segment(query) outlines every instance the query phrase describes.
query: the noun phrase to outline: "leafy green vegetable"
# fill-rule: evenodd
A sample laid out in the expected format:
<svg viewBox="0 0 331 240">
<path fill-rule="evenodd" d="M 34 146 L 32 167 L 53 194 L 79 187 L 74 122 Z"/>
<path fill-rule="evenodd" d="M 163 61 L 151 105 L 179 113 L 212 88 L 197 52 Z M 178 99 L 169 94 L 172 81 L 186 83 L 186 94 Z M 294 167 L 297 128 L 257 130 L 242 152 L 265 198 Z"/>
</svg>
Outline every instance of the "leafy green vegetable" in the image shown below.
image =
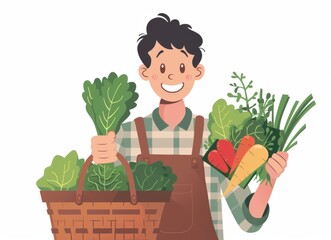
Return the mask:
<svg viewBox="0 0 331 240">
<path fill-rule="evenodd" d="M 212 111 L 209 115 L 208 127 L 210 131 L 209 142 L 209 146 L 217 139 L 224 139 L 229 137 L 230 133 L 230 127 L 233 126 L 239 129 L 243 122 L 251 117 L 251 114 L 247 112 L 241 112 L 235 109 L 233 105 L 228 105 L 225 99 L 220 99 L 215 102 L 213 106 Z"/>
<path fill-rule="evenodd" d="M 248 119 L 250 120 L 246 121 L 242 129 L 238 129 L 238 127 L 236 126 L 231 126 L 230 135 L 229 134 L 229 139 L 232 143 L 234 146 L 235 150 L 237 150 L 241 140 L 244 136 L 250 135 L 250 136 L 254 137 L 256 145 L 257 144 L 263 144 L 265 141 L 266 136 L 265 133 L 265 129 L 262 127 L 265 123 L 264 119 Z"/>
<path fill-rule="evenodd" d="M 164 166 L 162 162 L 159 161 L 152 164 L 148 164 L 145 162 L 130 162 L 130 167 L 133 173 L 134 178 L 135 182 L 136 190 L 143 191 L 153 191 L 172 190 L 172 187 L 176 180 L 176 176 L 172 173 L 172 169 L 168 166 Z M 101 191 L 124 191 L 129 190 L 129 186 L 127 177 L 123 165 L 115 166 L 113 162 L 108 164 L 92 164 L 89 168 L 85 180 L 84 190 Z"/>
<path fill-rule="evenodd" d="M 313 99 L 312 95 L 307 96 L 298 108 L 299 102 L 295 101 L 288 116 L 284 127 L 282 128 L 281 123 L 284 118 L 284 114 L 290 98 L 288 95 L 283 94 L 279 102 L 277 110 L 275 115 L 275 96 L 268 93 L 263 97 L 263 91 L 261 88 L 257 103 L 258 109 L 255 108 L 256 104 L 252 104 L 250 100 L 253 100 L 257 93 L 255 92 L 252 97 L 248 97 L 247 92 L 248 88 L 253 88 L 251 80 L 247 86 L 244 83 L 245 76 L 242 74 L 233 73 L 232 78 L 238 79 L 242 85 L 238 86 L 236 83 L 230 84 L 234 89 L 235 95 L 231 93 L 228 94 L 229 97 L 235 97 L 237 101 L 243 100 L 246 105 L 244 108 L 241 104 L 239 108 L 252 114 L 252 119 L 246 123 L 244 128 L 241 132 L 234 126 L 231 127 L 230 139 L 237 149 L 238 142 L 245 134 L 250 135 L 258 130 L 257 132 L 262 133 L 262 128 L 264 131 L 264 139 L 261 143 L 262 138 L 257 135 L 253 136 L 255 138 L 256 142 L 261 144 L 267 148 L 270 156 L 278 151 L 287 151 L 297 144 L 296 138 L 305 130 L 306 126 L 305 124 L 292 136 L 292 133 L 299 121 L 310 109 L 316 105 L 315 101 Z M 257 175 L 258 181 L 270 181 L 270 178 L 265 168 L 265 163 L 256 171 Z M 238 89 L 244 89 L 245 97 L 238 93 Z M 248 129 L 246 128 L 248 124 L 252 124 Z M 253 123 L 255 118 L 257 122 Z M 291 135 L 292 137 L 290 141 L 289 139 Z M 260 127 L 257 125 L 261 124 Z"/>
<path fill-rule="evenodd" d="M 128 190 L 128 182 L 127 177 L 124 170 L 124 167 L 120 165 L 115 167 L 113 162 L 106 164 L 92 164 L 89 168 L 85 178 L 84 190 L 101 191 L 123 191 Z"/>
<path fill-rule="evenodd" d="M 290 141 L 288 141 L 293 131 L 303 116 L 317 104 L 313 99 L 313 97 L 311 94 L 305 98 L 298 108 L 297 107 L 300 102 L 296 101 L 295 102 L 292 107 L 284 127 L 284 135 L 283 140 L 279 148 L 280 151 L 287 151 L 297 144 L 296 138 L 305 130 L 306 126 L 305 124 L 294 134 Z M 290 97 L 287 95 L 282 95 L 281 101 L 280 101 L 276 115 L 276 120 L 274 126 L 276 128 L 280 128 L 282 118 L 288 102 Z"/>
<path fill-rule="evenodd" d="M 275 100 L 275 96 L 268 93 L 266 95 L 264 99 L 262 88 L 260 91 L 259 98 L 257 99 L 258 107 L 258 111 L 256 108 L 252 108 L 252 112 L 253 116 L 251 117 L 262 118 L 267 119 L 272 111 Z"/>
<path fill-rule="evenodd" d="M 254 92 L 253 95 L 249 96 L 248 94 L 248 90 L 249 88 L 253 88 L 253 84 L 252 86 L 253 81 L 252 80 L 246 85 L 244 81 L 244 80 L 246 77 L 241 72 L 240 76 L 235 72 L 234 71 L 232 76 L 230 76 L 234 79 L 238 79 L 239 80 L 239 84 L 238 86 L 235 82 L 229 85 L 234 87 L 234 94 L 232 93 L 228 93 L 228 97 L 235 98 L 237 103 L 238 102 L 241 100 L 244 100 L 245 104 L 245 106 L 241 105 L 239 107 L 240 111 L 247 111 L 251 114 L 252 114 L 251 109 L 257 104 L 255 103 L 251 105 L 250 102 L 255 99 L 256 99 L 257 93 L 258 92 Z M 244 93 L 243 94 L 239 92 L 241 91 Z"/>
<path fill-rule="evenodd" d="M 162 165 L 164 164 L 160 161 L 156 162 L 152 164 L 148 164 L 145 162 L 141 161 L 137 163 L 133 162 L 130 162 L 130 166 L 132 170 L 134 177 L 136 189 L 140 191 L 154 191 L 173 190 L 173 185 L 177 179 L 176 175 L 173 173 L 171 167 Z"/>
<path fill-rule="evenodd" d="M 114 131 L 117 133 L 121 125 L 130 114 L 130 110 L 136 107 L 136 100 L 138 99 L 138 95 L 135 91 L 136 87 L 135 83 L 129 82 L 126 75 L 117 76 L 114 72 L 109 74 L 108 78 L 104 77 L 102 81 L 97 77 L 92 84 L 89 80 L 84 82 L 84 91 L 82 96 L 86 104 L 86 109 L 96 128 L 98 135 L 106 135 L 110 131 Z"/>
<path fill-rule="evenodd" d="M 265 146 L 269 153 L 269 157 L 271 157 L 273 153 L 277 152 L 279 149 L 280 145 L 283 140 L 283 131 L 272 127 L 268 126 L 266 122 L 265 123 L 263 126 L 263 127 L 265 131 L 265 136 L 266 136 L 264 141 L 261 145 Z"/>
<path fill-rule="evenodd" d="M 51 165 L 45 169 L 43 177 L 42 177 L 37 181 L 37 185 L 40 190 L 53 190 L 57 191 L 72 190 L 77 188 L 78 179 L 84 160 L 82 159 L 78 159 L 77 151 L 71 151 L 66 157 L 59 156 L 59 155 L 55 156 L 53 160 Z"/>
</svg>

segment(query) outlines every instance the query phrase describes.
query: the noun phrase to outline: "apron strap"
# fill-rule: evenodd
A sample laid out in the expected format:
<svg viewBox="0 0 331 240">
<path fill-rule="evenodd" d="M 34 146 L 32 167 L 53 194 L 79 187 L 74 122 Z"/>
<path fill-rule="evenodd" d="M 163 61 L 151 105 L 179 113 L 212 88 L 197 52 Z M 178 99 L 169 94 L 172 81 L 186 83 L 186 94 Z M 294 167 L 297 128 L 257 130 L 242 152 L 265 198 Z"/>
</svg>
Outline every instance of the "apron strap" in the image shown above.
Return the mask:
<svg viewBox="0 0 331 240">
<path fill-rule="evenodd" d="M 194 136 L 192 152 L 192 156 L 196 157 L 200 155 L 200 151 L 202 143 L 203 136 L 204 122 L 204 118 L 201 116 L 196 116 L 195 127 Z"/>
<path fill-rule="evenodd" d="M 147 157 L 150 155 L 149 151 L 147 138 L 145 126 L 144 121 L 142 117 L 139 117 L 134 120 L 136 126 L 138 137 L 141 153 L 144 156 L 142 157 Z"/>
</svg>

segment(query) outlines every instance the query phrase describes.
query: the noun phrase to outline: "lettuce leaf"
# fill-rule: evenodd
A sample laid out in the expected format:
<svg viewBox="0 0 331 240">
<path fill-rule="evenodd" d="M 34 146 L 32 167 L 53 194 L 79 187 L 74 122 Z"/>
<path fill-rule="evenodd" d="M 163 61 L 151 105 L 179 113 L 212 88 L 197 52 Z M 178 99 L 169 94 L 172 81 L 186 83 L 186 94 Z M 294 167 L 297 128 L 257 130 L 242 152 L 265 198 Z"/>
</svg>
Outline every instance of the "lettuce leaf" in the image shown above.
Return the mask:
<svg viewBox="0 0 331 240">
<path fill-rule="evenodd" d="M 92 164 L 89 168 L 85 178 L 84 190 L 101 191 L 123 191 L 128 190 L 128 182 L 127 177 L 124 170 L 124 167 L 120 165 L 115 167 L 114 163 L 109 163 L 107 164 Z"/>
<path fill-rule="evenodd" d="M 154 191 L 173 190 L 173 185 L 177 179 L 176 175 L 173 173 L 171 167 L 162 165 L 164 164 L 160 161 L 156 162 L 152 164 L 148 164 L 142 161 L 137 163 L 133 162 L 130 162 L 130 166 L 133 172 L 135 183 L 136 189 L 139 191 Z"/>
<path fill-rule="evenodd" d="M 82 96 L 86 104 L 86 110 L 94 123 L 97 131 L 98 135 L 106 135 L 110 131 L 114 131 L 117 133 L 121 125 L 130 114 L 130 110 L 136 107 L 136 100 L 138 99 L 138 95 L 136 92 L 136 85 L 132 82 L 128 82 L 128 79 L 126 75 L 117 76 L 113 71 L 108 77 L 104 77 L 102 81 L 97 77 L 92 84 L 89 80 L 84 82 L 84 91 Z"/>
<path fill-rule="evenodd" d="M 228 139 L 230 134 L 230 127 L 233 126 L 239 128 L 246 120 L 251 118 L 251 114 L 247 112 L 241 112 L 235 109 L 233 105 L 228 105 L 225 99 L 219 99 L 213 104 L 212 111 L 209 115 L 208 127 L 210 132 L 209 141 L 209 146 L 217 139 Z"/>
<path fill-rule="evenodd" d="M 73 190 L 77 188 L 78 180 L 81 169 L 84 162 L 84 159 L 78 159 L 77 151 L 71 151 L 66 157 L 59 156 L 59 155 L 55 156 L 53 160 L 51 165 L 44 170 L 44 175 L 37 181 L 37 185 L 40 190 L 51 190 L 58 191 Z"/>
</svg>

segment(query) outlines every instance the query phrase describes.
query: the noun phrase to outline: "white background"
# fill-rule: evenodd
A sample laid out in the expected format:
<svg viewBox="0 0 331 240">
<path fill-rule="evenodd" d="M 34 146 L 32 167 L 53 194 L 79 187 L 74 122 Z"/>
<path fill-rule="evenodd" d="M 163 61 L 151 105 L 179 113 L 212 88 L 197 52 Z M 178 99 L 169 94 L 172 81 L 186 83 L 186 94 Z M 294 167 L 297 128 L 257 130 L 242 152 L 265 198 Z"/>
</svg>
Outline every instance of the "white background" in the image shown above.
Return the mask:
<svg viewBox="0 0 331 240">
<path fill-rule="evenodd" d="M 140 64 L 136 48 L 138 35 L 145 32 L 147 22 L 161 12 L 190 25 L 203 36 L 205 52 L 202 61 L 206 69 L 205 77 L 196 84 L 186 103 L 196 114 L 201 114 L 207 117 L 213 103 L 230 91 L 231 75 L 233 71 L 241 72 L 254 81 L 255 88 L 275 93 L 279 98 L 282 93 L 290 94 L 292 105 L 295 99 L 302 100 L 312 92 L 318 105 L 303 119 L 302 124 L 307 122 L 307 128 L 299 138 L 299 144 L 291 150 L 287 170 L 278 181 L 270 201 L 271 211 L 268 221 L 258 233 L 248 234 L 239 229 L 226 206 L 224 206 L 224 218 L 225 240 L 252 239 L 256 240 L 275 239 L 330 239 L 330 189 L 331 161 L 329 152 L 330 116 L 331 18 L 329 1 L 218 1 L 178 1 L 115 1 L 5 1 L 0 2 L 0 122 L 1 156 L 0 181 L 1 185 L 0 202 L 0 212 L 1 222 L 0 239 L 52 239 L 49 219 L 35 183 L 56 154 L 65 155 L 72 149 L 76 149 L 81 157 L 87 157 L 90 152 L 90 139 L 95 133 L 94 127 L 86 112 L 81 95 L 83 82 L 107 75 L 112 71 L 128 74 L 130 80 L 136 82 L 140 98 L 129 120 L 149 114 L 157 105 L 159 101 L 150 88 L 148 82 L 140 80 L 137 71 Z"/>
</svg>

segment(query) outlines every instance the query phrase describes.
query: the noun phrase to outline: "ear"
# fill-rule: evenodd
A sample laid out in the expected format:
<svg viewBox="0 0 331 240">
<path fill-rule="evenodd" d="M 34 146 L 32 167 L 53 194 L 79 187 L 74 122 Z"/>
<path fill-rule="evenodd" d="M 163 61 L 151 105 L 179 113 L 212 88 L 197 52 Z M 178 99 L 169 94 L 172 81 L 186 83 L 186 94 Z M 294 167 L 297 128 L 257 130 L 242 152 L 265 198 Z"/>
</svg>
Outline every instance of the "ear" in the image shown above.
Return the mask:
<svg viewBox="0 0 331 240">
<path fill-rule="evenodd" d="M 201 64 L 199 64 L 196 68 L 196 73 L 195 78 L 196 80 L 200 80 L 203 76 L 205 71 L 204 66 Z"/>
<path fill-rule="evenodd" d="M 149 80 L 147 73 L 148 68 L 143 64 L 139 67 L 139 73 L 140 77 L 144 80 Z"/>
</svg>

